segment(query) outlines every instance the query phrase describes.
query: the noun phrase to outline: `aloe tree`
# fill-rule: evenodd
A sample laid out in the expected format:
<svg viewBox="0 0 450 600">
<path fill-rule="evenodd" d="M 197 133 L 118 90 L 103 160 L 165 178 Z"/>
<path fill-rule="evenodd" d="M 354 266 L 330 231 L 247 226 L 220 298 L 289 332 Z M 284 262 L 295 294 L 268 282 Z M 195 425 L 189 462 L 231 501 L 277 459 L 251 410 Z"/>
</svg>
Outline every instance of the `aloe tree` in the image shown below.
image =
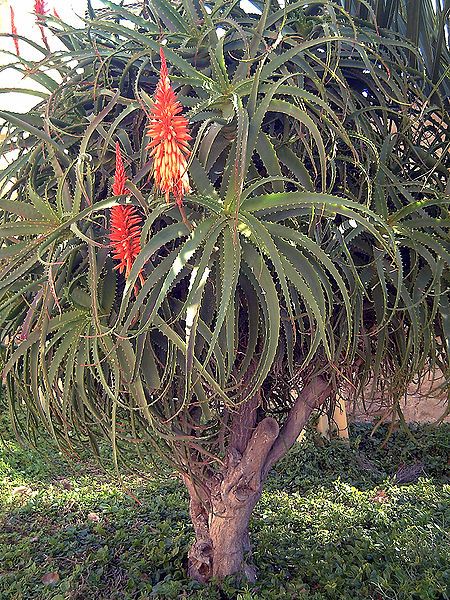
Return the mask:
<svg viewBox="0 0 450 600">
<path fill-rule="evenodd" d="M 449 306 L 448 119 L 440 89 L 429 79 L 417 46 L 397 34 L 377 27 L 376 16 L 370 9 L 366 18 L 353 17 L 341 3 L 304 0 L 282 7 L 268 1 L 261 5 L 261 15 L 245 14 L 236 2 L 152 1 L 134 10 L 103 0 L 107 9 L 98 14 L 90 8 L 84 27 L 73 28 L 54 16 L 40 15 L 49 43 L 57 35 L 66 49 L 54 53 L 18 35 L 19 47 L 30 43 L 43 58 L 33 63 L 11 53 L 11 66 L 42 86 L 35 108 L 25 115 L 3 110 L 5 140 L 1 151 L 9 161 L 1 175 L 0 318 L 9 409 L 18 437 L 29 438 L 38 425 L 49 430 L 64 451 L 88 442 L 97 455 L 99 441 L 107 440 L 117 469 L 128 467 L 130 445 L 144 464 L 158 468 L 164 461 L 178 470 L 188 490 L 195 539 L 189 554 L 189 574 L 200 581 L 240 573 L 252 580 L 248 522 L 271 467 L 289 450 L 314 409 L 331 407 L 339 391 L 380 390 L 397 412 L 408 385 L 439 369 L 449 380 Z M 157 139 L 158 99 L 164 82 L 171 86 L 173 102 L 179 102 L 186 164 L 173 181 L 164 180 L 165 155 L 153 152 Z M 126 246 L 122 225 L 133 240 Z"/>
</svg>

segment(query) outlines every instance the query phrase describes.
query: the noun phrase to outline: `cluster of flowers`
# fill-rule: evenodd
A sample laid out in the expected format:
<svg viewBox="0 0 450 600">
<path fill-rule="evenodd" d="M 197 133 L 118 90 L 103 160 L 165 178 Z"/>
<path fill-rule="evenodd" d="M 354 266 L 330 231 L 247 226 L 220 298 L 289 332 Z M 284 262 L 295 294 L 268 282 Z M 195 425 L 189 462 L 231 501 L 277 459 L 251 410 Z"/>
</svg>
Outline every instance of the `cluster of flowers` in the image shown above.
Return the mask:
<svg viewBox="0 0 450 600">
<path fill-rule="evenodd" d="M 150 139 L 147 147 L 153 160 L 153 173 L 156 187 L 164 194 L 168 203 L 172 193 L 178 206 L 182 206 L 183 196 L 190 191 L 189 179 L 187 171 L 187 158 L 189 154 L 188 143 L 190 139 L 187 119 L 181 114 L 182 108 L 170 83 L 165 55 L 161 47 L 161 70 L 150 115 L 147 133 Z M 133 264 L 141 249 L 140 240 L 142 221 L 136 207 L 129 205 L 116 205 L 111 209 L 110 234 L 110 241 L 114 259 L 118 261 L 116 268 L 127 278 Z M 126 195 L 126 175 L 119 142 L 116 142 L 116 165 L 112 191 L 115 196 Z M 142 285 L 143 281 L 142 272 L 139 276 Z"/>
<path fill-rule="evenodd" d="M 178 206 L 182 206 L 183 195 L 190 192 L 189 179 L 187 169 L 187 159 L 190 152 L 188 143 L 190 139 L 187 120 L 182 114 L 182 108 L 171 85 L 164 53 L 161 47 L 160 52 L 161 64 L 160 75 L 154 98 L 154 103 L 150 112 L 150 120 L 147 133 L 150 139 L 147 147 L 153 160 L 153 172 L 156 187 L 164 194 L 168 203 L 172 193 Z M 118 261 L 117 269 L 127 278 L 134 262 L 141 249 L 140 245 L 141 217 L 133 205 L 117 205 L 111 209 L 110 232 L 110 242 L 114 259 Z M 112 191 L 114 195 L 121 196 L 129 193 L 125 186 L 126 175 L 119 142 L 116 142 L 116 167 Z M 44 45 L 49 48 L 41 18 L 49 13 L 45 0 L 35 0 L 34 10 Z M 17 56 L 20 56 L 19 43 L 13 7 L 10 5 L 11 19 L 11 28 Z M 59 18 L 58 14 L 54 8 L 53 15 Z M 139 277 L 142 285 L 143 279 L 142 272 Z"/>
<path fill-rule="evenodd" d="M 49 46 L 44 27 L 43 27 L 42 23 L 41 18 L 49 14 L 49 10 L 46 3 L 46 0 L 34 0 L 34 10 L 36 17 L 36 22 L 40 30 L 42 40 L 46 48 L 49 49 Z M 17 28 L 15 22 L 15 13 L 13 8 L 10 4 L 11 32 L 13 36 L 13 40 L 17 57 L 20 56 L 18 33 Z M 60 18 L 55 8 L 53 10 L 53 14 L 56 18 Z"/>
</svg>

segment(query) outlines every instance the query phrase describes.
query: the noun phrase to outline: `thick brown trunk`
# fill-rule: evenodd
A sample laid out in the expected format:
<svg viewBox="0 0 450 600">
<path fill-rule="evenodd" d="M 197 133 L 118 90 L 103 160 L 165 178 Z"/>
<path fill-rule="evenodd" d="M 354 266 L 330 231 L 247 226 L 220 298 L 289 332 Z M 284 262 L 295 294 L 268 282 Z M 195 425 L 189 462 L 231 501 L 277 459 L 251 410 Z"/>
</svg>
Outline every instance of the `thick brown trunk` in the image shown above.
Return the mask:
<svg viewBox="0 0 450 600">
<path fill-rule="evenodd" d="M 241 573 L 247 580 L 255 581 L 255 570 L 251 563 L 251 551 L 249 533 L 249 522 L 253 509 L 261 494 L 262 485 L 255 489 L 240 490 L 241 499 L 236 501 L 235 492 L 231 491 L 226 494 L 223 490 L 215 489 L 208 503 L 208 508 L 196 498 L 191 496 L 190 513 L 196 536 L 195 541 L 189 552 L 189 559 L 188 572 L 189 576 L 199 581 L 206 582 L 212 577 L 222 579 L 227 576 Z"/>
<path fill-rule="evenodd" d="M 310 384 L 302 400 L 298 399 L 281 430 L 274 418 L 268 417 L 256 424 L 256 403 L 251 401 L 238 412 L 232 424 L 231 442 L 223 468 L 217 473 L 205 477 L 205 473 L 199 475 L 197 481 L 185 475 L 184 480 L 190 495 L 190 514 L 196 538 L 188 557 L 188 573 L 190 577 L 205 583 L 212 577 L 222 579 L 230 575 L 240 574 L 250 581 L 256 580 L 255 571 L 250 560 L 249 521 L 254 508 L 261 495 L 263 483 L 269 470 L 285 453 L 292 445 L 306 422 L 312 410 L 323 402 L 330 392 L 330 386 L 318 378 Z"/>
<path fill-rule="evenodd" d="M 230 448 L 222 472 L 210 478 L 201 486 L 192 479 L 184 478 L 190 497 L 190 513 L 196 536 L 196 540 L 190 550 L 188 572 L 190 576 L 200 581 L 207 581 L 212 577 L 223 578 L 229 575 L 241 573 L 248 579 L 254 579 L 254 569 L 245 563 L 245 556 L 249 553 L 250 547 L 248 529 L 250 517 L 254 507 L 261 495 L 263 467 L 268 454 L 279 431 L 278 425 L 274 419 L 266 418 L 255 427 L 242 455 L 236 448 Z"/>
<path fill-rule="evenodd" d="M 255 571 L 250 561 L 250 543 L 248 530 L 250 517 L 257 500 L 253 499 L 241 507 L 227 510 L 225 514 L 212 516 L 210 531 L 213 549 L 213 566 L 212 573 L 215 578 L 222 579 L 229 575 L 233 575 L 237 573 L 242 573 L 247 580 L 254 580 Z"/>
<path fill-rule="evenodd" d="M 209 521 L 210 497 L 209 490 L 204 486 L 195 485 L 191 479 L 185 476 L 184 481 L 189 492 L 190 500 L 189 511 L 195 534 L 195 541 L 188 553 L 188 577 L 204 583 L 208 581 L 212 576 L 213 554 L 213 547 L 211 538 L 209 532 Z"/>
</svg>

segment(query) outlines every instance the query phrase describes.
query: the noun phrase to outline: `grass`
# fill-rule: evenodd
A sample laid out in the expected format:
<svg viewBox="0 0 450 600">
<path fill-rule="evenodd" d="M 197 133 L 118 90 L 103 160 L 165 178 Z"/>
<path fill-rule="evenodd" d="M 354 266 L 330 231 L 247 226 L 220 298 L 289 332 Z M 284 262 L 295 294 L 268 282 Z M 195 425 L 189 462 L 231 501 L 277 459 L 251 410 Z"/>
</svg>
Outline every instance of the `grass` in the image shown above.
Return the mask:
<svg viewBox="0 0 450 600">
<path fill-rule="evenodd" d="M 235 598 L 239 600 L 285 599 L 446 599 L 450 597 L 449 533 L 450 509 L 449 461 L 450 426 L 417 429 L 415 444 L 405 433 L 398 433 L 382 448 L 382 430 L 372 439 L 366 427 L 353 427 L 350 448 L 339 442 L 323 443 L 310 434 L 304 443 L 297 445 L 273 473 L 252 520 L 252 536 L 259 580 L 253 587 L 227 580 L 221 590 L 215 585 L 201 586 L 185 579 L 186 554 L 192 539 L 185 492 L 175 476 L 158 477 L 148 472 L 149 478 L 128 477 L 121 483 L 85 458 L 68 465 L 49 440 L 40 442 L 40 452 L 18 446 L 4 421 L 0 421 L 3 441 L 0 445 L 0 600 L 26 600 L 184 598 L 196 600 Z M 413 483 L 397 484 L 395 474 L 399 467 L 415 464 L 422 477 Z"/>
</svg>

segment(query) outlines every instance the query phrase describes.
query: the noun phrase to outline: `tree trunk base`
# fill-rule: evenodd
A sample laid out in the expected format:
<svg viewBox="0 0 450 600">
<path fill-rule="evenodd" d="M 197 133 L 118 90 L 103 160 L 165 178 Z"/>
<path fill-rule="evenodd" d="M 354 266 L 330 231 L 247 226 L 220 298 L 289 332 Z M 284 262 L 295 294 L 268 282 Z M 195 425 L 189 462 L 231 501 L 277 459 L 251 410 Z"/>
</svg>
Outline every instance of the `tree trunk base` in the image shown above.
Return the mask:
<svg viewBox="0 0 450 600">
<path fill-rule="evenodd" d="M 278 425 L 274 419 L 266 418 L 258 424 L 243 454 L 233 447 L 229 450 L 223 471 L 213 477 L 204 485 L 200 486 L 186 476 L 184 480 L 190 495 L 190 514 L 196 536 L 195 542 L 190 550 L 188 572 L 190 577 L 205 583 L 212 577 L 219 579 L 238 574 L 253 582 L 256 578 L 255 568 L 245 560 L 250 557 L 249 524 L 250 517 L 262 491 L 262 473 L 267 455 L 279 431 Z"/>
<path fill-rule="evenodd" d="M 233 510 L 227 509 L 222 514 L 208 513 L 208 527 L 204 528 L 205 520 L 205 514 L 197 514 L 196 522 L 191 515 L 196 533 L 196 539 L 188 554 L 188 576 L 201 582 L 207 582 L 213 577 L 219 580 L 231 575 L 239 575 L 248 581 L 256 582 L 256 570 L 251 562 L 251 548 L 248 528 L 250 516 L 260 494 L 257 498 L 253 497 L 247 502 Z"/>
<path fill-rule="evenodd" d="M 220 580 L 232 575 L 239 575 L 251 582 L 256 581 L 256 572 L 251 562 L 249 534 L 249 523 L 252 512 L 261 495 L 263 483 L 270 469 L 286 452 L 292 445 L 306 422 L 312 410 L 322 403 L 330 393 L 330 385 L 322 379 L 316 377 L 308 386 L 303 397 L 297 399 L 281 430 L 275 419 L 266 417 L 256 424 L 256 409 L 260 401 L 255 398 L 241 406 L 234 416 L 231 428 L 231 442 L 221 467 L 216 471 L 201 469 L 197 477 L 185 475 L 184 480 L 190 496 L 190 514 L 196 537 L 188 556 L 188 575 L 199 582 L 208 582 L 212 577 Z"/>
</svg>

